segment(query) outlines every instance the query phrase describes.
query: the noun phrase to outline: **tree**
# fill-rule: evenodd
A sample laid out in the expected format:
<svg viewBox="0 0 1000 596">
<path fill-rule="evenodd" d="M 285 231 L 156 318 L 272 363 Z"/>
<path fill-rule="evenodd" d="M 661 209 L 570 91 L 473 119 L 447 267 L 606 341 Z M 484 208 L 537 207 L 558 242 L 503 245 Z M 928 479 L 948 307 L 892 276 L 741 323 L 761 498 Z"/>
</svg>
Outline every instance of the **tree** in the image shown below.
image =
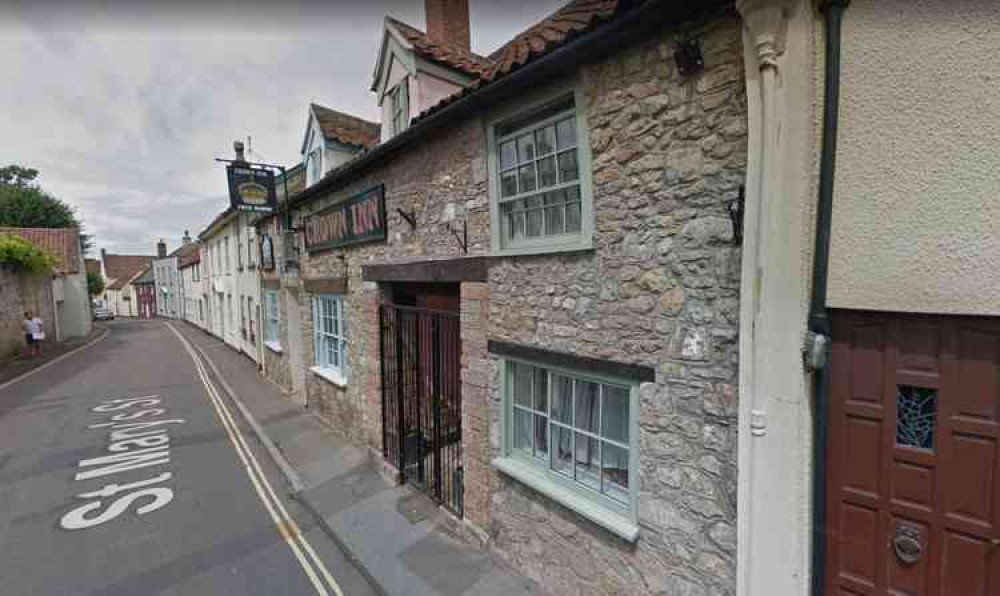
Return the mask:
<svg viewBox="0 0 1000 596">
<path fill-rule="evenodd" d="M 91 296 L 98 296 L 102 294 L 105 288 L 104 280 L 99 272 L 88 271 L 86 274 L 88 293 Z"/>
<path fill-rule="evenodd" d="M 38 170 L 12 164 L 4 167 L 0 167 L 0 226 L 46 228 L 82 228 L 81 224 L 71 206 L 41 189 L 37 182 Z M 85 252 L 93 245 L 92 237 L 81 233 L 82 244 Z"/>
</svg>

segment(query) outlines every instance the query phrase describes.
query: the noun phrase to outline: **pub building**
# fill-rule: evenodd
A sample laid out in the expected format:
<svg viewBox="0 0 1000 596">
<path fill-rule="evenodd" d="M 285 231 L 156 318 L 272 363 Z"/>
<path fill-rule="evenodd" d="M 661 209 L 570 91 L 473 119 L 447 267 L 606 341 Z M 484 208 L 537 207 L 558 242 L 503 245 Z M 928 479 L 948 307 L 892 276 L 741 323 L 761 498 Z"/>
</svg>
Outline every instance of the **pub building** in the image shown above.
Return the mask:
<svg viewBox="0 0 1000 596">
<path fill-rule="evenodd" d="M 304 186 L 281 203 L 280 214 L 262 221 L 262 237 L 276 238 L 277 267 L 264 273 L 266 366 L 279 381 L 353 441 L 370 449 L 389 477 L 424 490 L 503 560 L 555 593 L 735 593 L 735 523 L 740 251 L 729 212 L 746 177 L 746 98 L 739 17 L 730 3 L 573 1 L 484 58 L 470 51 L 468 8 L 465 1 L 428 0 L 426 33 L 387 16 L 373 84 L 384 122 L 369 142 L 344 141 L 361 125 L 341 113 L 312 105 L 303 148 Z M 328 158 L 339 150 L 354 151 L 344 160 Z"/>
</svg>

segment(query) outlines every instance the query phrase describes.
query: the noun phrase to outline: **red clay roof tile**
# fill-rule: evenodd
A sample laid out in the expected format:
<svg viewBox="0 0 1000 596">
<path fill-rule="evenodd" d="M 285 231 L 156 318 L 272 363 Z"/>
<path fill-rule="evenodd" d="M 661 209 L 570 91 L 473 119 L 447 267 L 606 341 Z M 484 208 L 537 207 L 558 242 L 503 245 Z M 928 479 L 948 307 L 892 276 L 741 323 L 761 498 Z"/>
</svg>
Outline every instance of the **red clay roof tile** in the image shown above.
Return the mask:
<svg viewBox="0 0 1000 596">
<path fill-rule="evenodd" d="M 369 149 L 378 144 L 380 137 L 380 124 L 371 122 L 313 103 L 311 107 L 324 134 L 327 138 L 348 145 Z"/>
<path fill-rule="evenodd" d="M 28 228 L 0 227 L 0 234 L 17 235 L 52 256 L 56 259 L 55 267 L 57 271 L 66 274 L 80 273 L 79 258 L 80 250 L 79 231 L 74 228 Z"/>
</svg>

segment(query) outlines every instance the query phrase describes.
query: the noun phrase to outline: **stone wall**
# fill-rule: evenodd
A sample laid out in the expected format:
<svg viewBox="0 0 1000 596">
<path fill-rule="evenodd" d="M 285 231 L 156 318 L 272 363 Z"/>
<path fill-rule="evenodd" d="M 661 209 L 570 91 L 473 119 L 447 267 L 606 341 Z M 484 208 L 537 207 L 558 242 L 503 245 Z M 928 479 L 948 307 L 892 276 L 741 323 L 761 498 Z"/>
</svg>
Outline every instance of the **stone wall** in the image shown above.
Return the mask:
<svg viewBox="0 0 1000 596">
<path fill-rule="evenodd" d="M 572 254 L 492 259 L 488 284 L 461 284 L 462 337 L 463 437 L 466 518 L 500 557 L 558 594 L 735 594 L 736 424 L 740 250 L 734 245 L 728 209 L 745 177 L 747 150 L 740 22 L 733 13 L 705 25 L 688 24 L 683 34 L 701 39 L 706 65 L 704 73 L 684 78 L 674 68 L 673 49 L 680 36 L 666 31 L 577 72 L 584 91 L 592 155 L 596 249 Z M 500 360 L 486 353 L 489 338 L 655 368 L 655 381 L 640 386 L 640 537 L 631 545 L 520 483 L 496 472 L 489 463 L 500 450 Z M 310 213 L 382 183 L 386 186 L 387 241 L 303 256 L 302 279 L 347 278 L 345 305 L 349 328 L 348 381 L 344 388 L 307 372 L 308 403 L 354 440 L 381 451 L 377 306 L 386 287 L 362 280 L 364 264 L 465 257 L 451 230 L 468 222 L 469 255 L 487 255 L 490 247 L 486 158 L 481 118 L 457 122 L 392 156 L 357 179 L 303 208 Z M 313 363 L 311 293 L 300 292 L 305 363 Z M 410 227 L 398 210 L 414 214 L 417 226 Z"/>
<path fill-rule="evenodd" d="M 665 34 L 582 70 L 592 147 L 597 251 L 578 255 L 504 259 L 490 267 L 490 338 L 656 368 L 656 381 L 640 386 L 640 539 L 632 546 L 519 483 L 506 478 L 492 499 L 491 535 L 494 552 L 556 593 L 619 594 L 735 594 L 735 546 L 737 433 L 739 250 L 733 243 L 728 208 L 745 179 L 747 153 L 745 89 L 743 83 L 740 22 L 734 17 L 698 29 L 706 64 L 704 73 L 686 79 L 676 72 L 672 55 L 677 36 Z M 493 359 L 493 450 L 499 455 L 500 361 Z"/>
<path fill-rule="evenodd" d="M 52 278 L 47 275 L 31 275 L 19 272 L 5 266 L 0 266 L 0 362 L 19 353 L 25 346 L 24 332 L 21 325 L 26 311 L 30 311 L 36 316 L 42 319 L 47 337 L 47 342 L 55 341 L 55 327 L 52 292 Z"/>
<path fill-rule="evenodd" d="M 316 211 L 380 184 L 385 184 L 388 241 L 309 255 L 303 252 L 301 279 L 346 278 L 345 311 L 349 328 L 348 379 L 346 386 L 340 387 L 308 371 L 306 384 L 308 404 L 346 435 L 381 452 L 381 405 L 379 360 L 378 309 L 383 291 L 377 284 L 363 282 L 363 265 L 372 263 L 409 261 L 421 258 L 459 258 L 465 256 L 452 231 L 467 221 L 469 238 L 469 255 L 483 255 L 489 251 L 489 204 L 487 194 L 483 131 L 480 120 L 456 122 L 448 131 L 434 135 L 325 197 L 303 208 L 303 215 Z M 312 343 L 312 294 L 303 290 L 300 294 L 304 361 L 307 368 L 315 362 Z M 414 215 L 416 226 L 412 228 L 400 214 L 399 209 Z"/>
</svg>

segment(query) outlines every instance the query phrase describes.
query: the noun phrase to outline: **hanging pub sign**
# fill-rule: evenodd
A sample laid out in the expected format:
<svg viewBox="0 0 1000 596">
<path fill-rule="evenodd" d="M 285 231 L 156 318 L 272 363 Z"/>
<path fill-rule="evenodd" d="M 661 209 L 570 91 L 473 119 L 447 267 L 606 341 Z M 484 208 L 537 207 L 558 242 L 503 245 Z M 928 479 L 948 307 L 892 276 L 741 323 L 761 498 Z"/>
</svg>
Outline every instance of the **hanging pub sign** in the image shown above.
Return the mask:
<svg viewBox="0 0 1000 596">
<path fill-rule="evenodd" d="M 380 185 L 320 211 L 306 218 L 304 223 L 306 247 L 307 251 L 312 252 L 351 245 L 385 240 L 387 235 L 385 212 L 384 185 Z"/>
<path fill-rule="evenodd" d="M 271 236 L 267 234 L 261 236 L 260 245 L 260 258 L 261 268 L 267 271 L 271 271 L 275 269 L 275 265 L 273 243 Z"/>
<path fill-rule="evenodd" d="M 231 205 L 234 210 L 262 213 L 274 213 L 277 203 L 274 175 L 272 171 L 265 169 L 254 168 L 244 163 L 236 162 L 227 166 L 227 173 Z"/>
</svg>

